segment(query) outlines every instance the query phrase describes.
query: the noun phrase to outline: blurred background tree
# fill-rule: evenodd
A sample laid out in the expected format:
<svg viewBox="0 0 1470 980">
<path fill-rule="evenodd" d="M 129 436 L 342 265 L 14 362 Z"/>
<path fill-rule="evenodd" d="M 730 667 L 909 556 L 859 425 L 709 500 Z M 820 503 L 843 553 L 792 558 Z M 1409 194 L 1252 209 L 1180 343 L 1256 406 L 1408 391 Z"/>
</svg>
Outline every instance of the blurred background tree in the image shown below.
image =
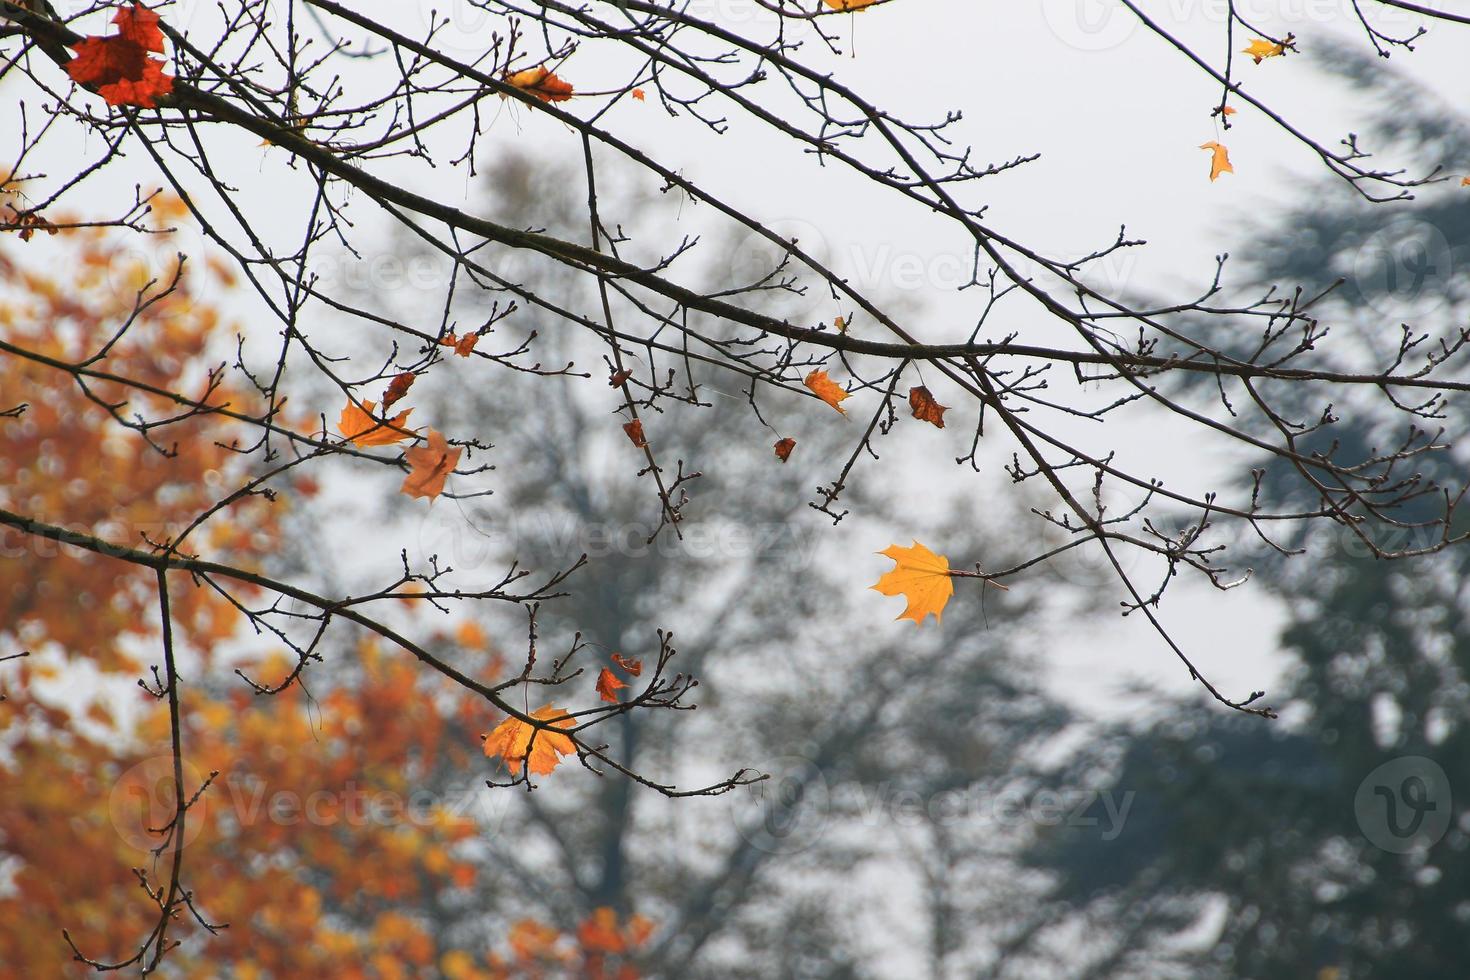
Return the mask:
<svg viewBox="0 0 1470 980">
<path fill-rule="evenodd" d="M 1262 726 L 1178 704 L 1143 725 L 1122 725 L 1071 764 L 1068 779 L 1096 781 L 1103 772 L 1114 791 L 1137 794 L 1124 835 L 1111 845 L 1058 832 L 1032 850 L 1032 861 L 1057 874 L 1057 886 L 1039 920 L 1062 935 L 1086 923 L 1088 976 L 1295 977 L 1348 980 L 1370 977 L 1460 978 L 1470 967 L 1470 800 L 1458 779 L 1470 758 L 1470 624 L 1466 620 L 1469 565 L 1458 549 L 1397 564 L 1372 559 L 1345 528 L 1283 543 L 1308 550 L 1310 560 L 1290 563 L 1266 548 L 1250 563 L 1287 605 L 1281 646 L 1293 656 L 1282 724 Z M 1470 312 L 1464 269 L 1470 261 L 1470 225 L 1463 203 L 1428 200 L 1385 217 L 1366 206 L 1324 206 L 1313 203 L 1281 211 L 1246 251 L 1251 273 L 1262 281 L 1299 282 L 1308 296 L 1344 280 L 1319 308 L 1320 318 L 1352 341 L 1333 346 L 1351 370 L 1393 360 L 1405 334 L 1424 336 L 1423 315 L 1462 325 Z M 1360 89 L 1382 136 L 1405 148 L 1470 157 L 1467 119 L 1430 93 L 1344 49 L 1320 58 L 1319 66 Z M 1323 448 L 1329 438 L 1370 448 L 1400 439 L 1384 420 L 1368 418 L 1364 425 L 1311 436 L 1305 448 Z M 1454 485 L 1454 474 L 1422 467 L 1423 518 L 1444 501 L 1432 484 Z M 1401 534 L 1406 547 L 1425 547 L 1435 542 L 1409 511 Z M 1285 491 L 1282 467 L 1270 465 L 1263 478 Z"/>
</svg>

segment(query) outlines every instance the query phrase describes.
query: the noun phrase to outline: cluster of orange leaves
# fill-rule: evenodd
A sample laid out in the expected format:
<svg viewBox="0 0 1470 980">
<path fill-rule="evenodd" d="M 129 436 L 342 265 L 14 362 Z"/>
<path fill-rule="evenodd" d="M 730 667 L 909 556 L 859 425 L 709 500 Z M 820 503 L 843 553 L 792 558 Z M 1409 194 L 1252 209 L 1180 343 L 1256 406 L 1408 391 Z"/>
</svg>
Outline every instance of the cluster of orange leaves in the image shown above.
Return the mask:
<svg viewBox="0 0 1470 980">
<path fill-rule="evenodd" d="M 88 36 L 72 44 L 77 55 L 64 66 L 71 79 L 93 89 L 110 105 L 154 108 L 157 98 L 169 94 L 173 87 L 173 76 L 163 73 L 164 63 L 149 54 L 164 52 L 159 14 L 134 2 L 131 7 L 120 7 L 112 21 L 118 28 L 118 33 L 110 36 Z"/>
<path fill-rule="evenodd" d="M 578 925 L 575 936 L 570 936 L 536 919 L 521 919 L 511 926 L 507 939 L 511 954 L 510 958 L 492 957 L 496 980 L 528 980 L 546 977 L 578 977 L 584 980 L 636 980 L 641 975 L 631 959 L 647 942 L 654 930 L 653 922 L 636 913 L 621 923 L 616 911 L 605 906 L 596 909 Z"/>
<path fill-rule="evenodd" d="M 295 691 L 255 698 L 230 672 L 235 666 L 264 683 L 278 683 L 296 664 L 281 655 L 217 662 L 242 625 L 235 606 L 185 575 L 170 575 L 174 639 L 188 683 L 183 704 L 186 793 L 193 795 L 211 769 L 220 774 L 190 809 L 185 832 L 187 885 L 207 918 L 234 925 L 211 936 L 183 914 L 171 929 L 170 973 L 186 978 L 286 976 L 495 978 L 501 975 L 492 954 L 444 946 L 426 921 L 411 912 L 448 893 L 464 897 L 479 886 L 477 867 L 459 856 L 460 844 L 479 833 L 474 821 L 430 806 L 409 816 L 410 793 L 436 769 L 462 770 L 474 765 L 473 738 L 484 705 L 365 641 L 347 659 L 351 684 L 325 685 L 313 702 Z M 131 869 L 168 868 L 148 854 L 173 809 L 168 707 L 135 686 L 158 656 L 157 600 L 151 572 L 105 557 L 6 534 L 7 545 L 27 548 L 23 560 L 0 562 L 0 644 L 23 643 L 33 654 L 0 667 L 0 800 L 0 864 L 7 868 L 0 896 L 0 974 L 30 977 L 70 976 L 78 969 L 58 931 L 64 926 L 85 952 L 103 959 L 127 955 L 154 924 L 154 913 Z M 231 447 L 247 434 L 225 416 L 208 412 L 162 430 L 182 451 L 166 456 L 115 423 L 101 405 L 80 396 L 71 374 L 9 353 L 0 357 L 0 391 L 28 405 L 19 417 L 0 417 L 0 505 L 134 548 L 174 534 L 250 474 Z M 100 229 L 62 228 L 56 236 L 0 252 L 0 337 L 57 362 L 90 359 L 133 311 L 137 291 L 158 273 Z M 178 288 L 140 311 L 133 326 L 92 368 L 137 380 L 157 390 L 195 392 L 234 331 L 202 291 L 212 264 L 193 255 Z M 293 504 L 283 493 L 272 502 L 254 495 L 227 506 L 187 542 L 201 556 L 249 569 L 280 548 L 280 515 Z M 93 379 L 97 402 L 121 404 L 123 417 L 176 415 L 178 405 L 121 385 Z M 467 623 L 452 640 L 496 664 L 483 632 Z M 216 389 L 207 403 L 260 412 L 249 391 Z M 161 229 L 187 214 L 179 201 L 154 198 L 154 217 Z M 81 691 L 71 681 L 79 669 L 89 678 Z M 282 422 L 305 430 L 305 417 Z"/>
<path fill-rule="evenodd" d="M 463 447 L 451 447 L 443 434 L 431 427 L 423 438 L 423 444 L 409 447 L 403 452 L 409 471 L 400 487 L 400 492 L 412 497 L 434 499 L 443 492 L 446 480 L 459 463 Z M 349 398 L 339 417 L 338 430 L 356 446 L 365 447 L 394 445 L 408 438 L 418 438 L 417 433 L 407 427 L 407 420 L 413 409 L 405 409 L 390 419 L 375 415 L 376 401 L 365 400 L 358 404 Z M 390 407 L 407 394 L 416 377 L 412 372 L 402 372 L 391 381 L 383 399 L 384 417 Z"/>
</svg>

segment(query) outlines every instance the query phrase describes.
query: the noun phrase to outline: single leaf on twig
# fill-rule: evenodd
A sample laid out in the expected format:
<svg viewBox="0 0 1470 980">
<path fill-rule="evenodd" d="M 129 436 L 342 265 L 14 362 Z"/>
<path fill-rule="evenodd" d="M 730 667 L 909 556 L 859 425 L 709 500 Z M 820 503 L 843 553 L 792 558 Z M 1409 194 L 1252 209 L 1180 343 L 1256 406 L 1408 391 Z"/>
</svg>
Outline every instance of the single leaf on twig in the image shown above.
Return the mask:
<svg viewBox="0 0 1470 980">
<path fill-rule="evenodd" d="M 1291 39 L 1290 34 L 1286 42 L 1272 42 L 1262 39 L 1253 39 L 1243 52 L 1252 58 L 1256 64 L 1260 64 L 1265 58 L 1284 56 L 1287 46 Z"/>
<path fill-rule="evenodd" d="M 487 757 L 500 756 L 512 773 L 520 773 L 529 753 L 529 769 L 534 774 L 548 774 L 562 761 L 560 757 L 575 752 L 575 745 L 569 737 L 554 730 L 574 727 L 576 721 L 563 710 L 548 704 L 531 713 L 530 717 L 548 723 L 554 727 L 539 729 L 516 718 L 508 718 L 494 729 L 484 740 L 484 752 Z"/>
<path fill-rule="evenodd" d="M 1210 141 L 1200 145 L 1200 149 L 1207 149 L 1212 151 L 1211 171 L 1210 176 L 1211 181 L 1216 180 L 1221 173 L 1234 173 L 1233 167 L 1230 162 L 1227 148 L 1216 141 Z"/>
<path fill-rule="evenodd" d="M 623 424 L 623 429 L 634 445 L 639 448 L 645 448 L 648 444 L 643 432 L 642 424 L 641 420 L 635 420 Z"/>
<path fill-rule="evenodd" d="M 940 623 L 943 609 L 954 592 L 947 557 L 936 554 L 915 540 L 911 548 L 904 548 L 895 544 L 879 553 L 895 561 L 895 567 L 881 577 L 871 588 L 887 596 L 903 594 L 909 602 L 898 619 L 910 619 L 919 625 L 932 613 Z"/>
<path fill-rule="evenodd" d="M 626 687 L 626 683 L 619 679 L 608 669 L 604 667 L 600 671 L 596 685 L 596 689 L 602 700 L 616 703 L 619 699 L 615 692 L 619 689 Z"/>
<path fill-rule="evenodd" d="M 371 414 L 376 406 L 374 401 L 364 400 L 360 407 L 349 399 L 339 418 L 339 431 L 356 445 L 365 447 L 395 444 L 415 434 L 406 429 L 406 422 L 413 409 L 404 410 L 391 420 L 385 421 Z"/>
<path fill-rule="evenodd" d="M 163 61 L 149 57 L 150 52 L 161 53 L 163 49 L 163 34 L 158 26 L 160 18 L 156 12 L 134 3 L 131 7 L 119 8 L 112 22 L 120 28 L 117 34 L 104 37 L 90 36 L 68 45 L 75 49 L 77 55 L 65 65 L 65 70 L 74 81 L 92 88 L 111 106 L 156 107 L 156 98 L 171 93 L 174 77 L 163 73 Z"/>
<path fill-rule="evenodd" d="M 787 461 L 796 444 L 796 440 L 790 437 L 786 437 L 777 441 L 774 445 L 774 453 L 783 463 Z"/>
<path fill-rule="evenodd" d="M 847 411 L 841 407 L 839 403 L 849 397 L 849 393 L 830 379 L 825 370 L 816 369 L 810 372 L 803 381 L 804 385 L 822 400 L 841 413 L 845 415 Z"/>
<path fill-rule="evenodd" d="M 508 84 L 532 95 L 543 102 L 559 102 L 569 100 L 574 94 L 573 86 L 560 78 L 543 65 L 507 74 L 503 80 Z"/>
<path fill-rule="evenodd" d="M 400 491 L 414 498 L 427 497 L 432 500 L 442 493 L 446 479 L 458 464 L 463 447 L 450 447 L 442 433 L 430 427 L 427 437 L 427 445 L 410 447 L 405 452 L 405 458 L 412 469 L 401 485 Z"/>
<path fill-rule="evenodd" d="M 940 405 L 926 387 L 922 386 L 910 388 L 909 395 L 909 400 L 913 417 L 920 420 L 928 422 L 939 428 L 944 428 L 943 413 L 948 411 L 948 407 Z"/>
</svg>

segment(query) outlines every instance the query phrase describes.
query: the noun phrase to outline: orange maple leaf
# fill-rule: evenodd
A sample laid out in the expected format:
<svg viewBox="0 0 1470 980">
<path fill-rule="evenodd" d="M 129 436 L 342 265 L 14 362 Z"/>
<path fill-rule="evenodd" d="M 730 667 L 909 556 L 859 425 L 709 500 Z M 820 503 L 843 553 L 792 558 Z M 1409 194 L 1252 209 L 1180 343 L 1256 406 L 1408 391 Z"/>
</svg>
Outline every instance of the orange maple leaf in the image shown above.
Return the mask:
<svg viewBox="0 0 1470 980">
<path fill-rule="evenodd" d="M 602 700 L 609 702 L 615 702 L 619 700 L 615 692 L 619 689 L 626 687 L 626 683 L 619 679 L 608 669 L 604 667 L 600 671 L 596 685 L 596 689 Z"/>
<path fill-rule="evenodd" d="M 1230 162 L 1227 148 L 1216 141 L 1210 141 L 1200 145 L 1200 149 L 1207 149 L 1212 151 L 1212 158 L 1210 178 L 1213 183 L 1221 173 L 1234 173 L 1233 167 Z"/>
<path fill-rule="evenodd" d="M 879 553 L 894 560 L 896 567 L 883 575 L 871 588 L 887 596 L 903 594 L 909 603 L 898 619 L 911 619 L 920 625 L 931 612 L 938 622 L 942 621 L 942 611 L 954 592 L 947 557 L 936 554 L 915 540 L 910 548 L 893 545 Z"/>
<path fill-rule="evenodd" d="M 640 676 L 642 667 L 641 660 L 637 660 L 623 657 L 620 653 L 615 652 L 610 655 L 610 659 L 618 666 L 632 676 Z"/>
<path fill-rule="evenodd" d="M 860 10 L 879 1 L 877 0 L 824 0 L 827 6 L 839 11 L 853 11 Z"/>
<path fill-rule="evenodd" d="M 1256 64 L 1260 64 L 1264 58 L 1281 56 L 1285 55 L 1287 45 L 1292 40 L 1289 34 L 1287 40 L 1283 42 L 1272 42 L 1262 39 L 1253 39 L 1243 52 L 1252 58 Z"/>
<path fill-rule="evenodd" d="M 405 450 L 405 457 L 411 468 L 400 489 L 404 493 L 415 498 L 428 497 L 431 501 L 442 493 L 446 479 L 458 464 L 463 447 L 450 447 L 442 433 L 430 427 L 426 446 L 414 446 Z"/>
<path fill-rule="evenodd" d="M 506 83 L 527 93 L 544 102 L 559 102 L 569 100 L 574 94 L 573 86 L 560 78 L 544 66 L 537 66 L 505 75 L 503 79 Z"/>
<path fill-rule="evenodd" d="M 620 387 L 626 383 L 632 376 L 632 371 L 627 369 L 612 372 L 609 378 L 608 386 L 616 388 Z"/>
<path fill-rule="evenodd" d="M 543 775 L 550 773 L 562 761 L 561 757 L 575 752 L 575 746 L 571 738 L 554 730 L 574 727 L 576 721 L 563 710 L 548 704 L 531 713 L 530 717 L 550 724 L 553 728 L 538 728 L 513 717 L 508 718 L 494 729 L 484 740 L 484 752 L 487 757 L 500 756 L 511 772 L 519 773 L 529 757 L 530 772 Z"/>
<path fill-rule="evenodd" d="M 790 437 L 786 437 L 777 441 L 774 445 L 774 450 L 775 454 L 783 463 L 787 461 L 796 444 L 796 440 Z"/>
<path fill-rule="evenodd" d="M 636 419 L 624 424 L 623 428 L 628 437 L 637 448 L 645 448 L 648 444 L 644 435 L 641 420 Z"/>
<path fill-rule="evenodd" d="M 364 400 L 360 407 L 349 399 L 340 416 L 338 425 L 339 431 L 356 445 L 364 447 L 395 444 L 415 434 L 406 429 L 406 422 L 413 409 L 404 410 L 391 420 L 385 421 L 377 418 L 371 414 L 375 407 L 375 401 Z"/>
<path fill-rule="evenodd" d="M 917 386 L 910 389 L 909 400 L 913 417 L 920 420 L 929 422 L 939 428 L 944 428 L 943 413 L 949 410 L 948 407 L 940 405 L 925 386 Z"/>
<path fill-rule="evenodd" d="M 149 52 L 163 52 L 163 38 L 157 13 L 135 3 L 130 7 L 119 8 L 112 22 L 119 27 L 119 33 L 107 37 L 89 36 L 69 45 L 76 50 L 76 57 L 66 63 L 65 70 L 74 81 L 92 88 L 111 106 L 128 105 L 149 108 L 156 107 L 156 98 L 171 93 L 174 77 L 163 73 L 163 61 L 149 57 Z"/>
<path fill-rule="evenodd" d="M 632 98 L 641 102 L 645 100 L 645 94 L 643 88 L 634 88 L 631 92 L 631 96 Z"/>
<path fill-rule="evenodd" d="M 845 415 L 847 411 L 841 407 L 839 403 L 849 397 L 849 393 L 830 379 L 825 370 L 812 370 L 805 378 L 803 384 L 822 400 L 841 413 Z"/>
</svg>

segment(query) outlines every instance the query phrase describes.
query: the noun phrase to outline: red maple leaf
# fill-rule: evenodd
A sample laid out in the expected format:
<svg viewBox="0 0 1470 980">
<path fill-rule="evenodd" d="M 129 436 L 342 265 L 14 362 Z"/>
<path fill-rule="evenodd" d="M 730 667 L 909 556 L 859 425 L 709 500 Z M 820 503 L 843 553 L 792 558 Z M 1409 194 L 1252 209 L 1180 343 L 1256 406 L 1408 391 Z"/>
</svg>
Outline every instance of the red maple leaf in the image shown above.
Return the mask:
<svg viewBox="0 0 1470 980">
<path fill-rule="evenodd" d="M 149 52 L 163 52 L 163 35 L 159 27 L 159 14 L 135 3 L 130 7 L 119 8 L 112 22 L 120 29 L 117 34 L 105 37 L 89 36 L 71 45 L 76 51 L 76 57 L 66 64 L 66 71 L 74 81 L 92 88 L 111 106 L 128 105 L 149 108 L 156 107 L 156 98 L 172 92 L 173 76 L 163 73 L 164 63 L 149 56 Z"/>
</svg>

